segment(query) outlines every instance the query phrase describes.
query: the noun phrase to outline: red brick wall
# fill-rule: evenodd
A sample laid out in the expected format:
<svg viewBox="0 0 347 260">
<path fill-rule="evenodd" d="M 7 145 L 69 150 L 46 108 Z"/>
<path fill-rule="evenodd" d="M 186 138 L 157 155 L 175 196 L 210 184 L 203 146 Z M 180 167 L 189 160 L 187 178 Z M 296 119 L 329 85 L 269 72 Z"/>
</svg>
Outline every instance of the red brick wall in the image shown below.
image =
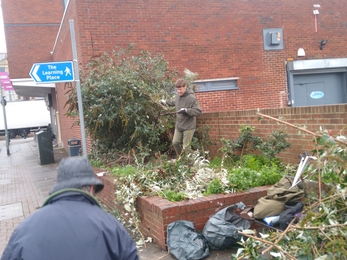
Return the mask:
<svg viewBox="0 0 347 260">
<path fill-rule="evenodd" d="M 272 131 L 280 129 L 280 127 L 275 120 L 267 119 L 258 120 L 257 110 L 247 110 L 243 111 L 235 111 L 215 113 L 204 113 L 199 116 L 197 122 L 199 128 L 205 125 L 210 127 L 210 137 L 217 142 L 217 145 L 210 148 L 212 156 L 218 154 L 217 150 L 221 147 L 220 140 L 223 137 L 230 140 L 236 140 L 239 135 L 240 124 L 255 126 L 254 136 L 259 136 L 266 139 L 266 136 L 270 135 Z M 260 112 L 265 115 L 268 115 L 273 117 L 304 128 L 315 133 L 322 127 L 322 129 L 332 130 L 332 136 L 336 137 L 347 124 L 347 104 L 340 105 L 320 106 L 273 109 L 262 109 Z M 291 147 L 285 152 L 278 156 L 286 163 L 298 163 L 298 154 L 304 151 L 310 152 L 314 148 L 313 135 L 303 133 L 293 127 L 287 126 L 285 130 L 289 135 L 288 141 L 291 143 Z M 346 135 L 345 131 L 341 134 Z"/>
<path fill-rule="evenodd" d="M 98 177 L 104 184 L 104 188 L 98 193 L 96 195 L 101 201 L 111 209 L 115 209 L 116 208 L 115 199 L 115 188 L 114 179 L 108 172 L 105 176 L 99 177 Z M 94 171 L 96 174 L 100 172 L 102 172 L 102 170 L 94 170 Z"/>
<path fill-rule="evenodd" d="M 215 112 L 241 110 L 279 108 L 286 107 L 287 97 L 285 63 L 287 59 L 297 59 L 296 54 L 299 47 L 306 49 L 306 59 L 346 57 L 347 51 L 340 35 L 347 35 L 347 16 L 341 15 L 347 11 L 347 6 L 341 1 L 334 1 L 322 0 L 318 22 L 318 31 L 315 30 L 312 2 L 292 1 L 259 1 L 255 3 L 246 1 L 173 1 L 105 1 L 83 1 L 71 0 L 54 51 L 54 60 L 62 60 L 71 59 L 70 44 L 69 19 L 74 19 L 75 23 L 80 69 L 84 67 L 90 57 L 114 50 L 116 46 L 124 47 L 133 42 L 137 48 L 145 49 L 154 54 L 163 54 L 172 67 L 181 72 L 186 68 L 199 74 L 199 79 L 238 77 L 238 90 L 196 93 L 204 112 Z M 268 51 L 263 50 L 262 30 L 268 28 L 283 28 L 284 50 Z M 62 117 L 61 121 L 66 120 L 63 131 L 63 142 L 79 133 L 79 129 L 75 130 L 69 127 L 70 121 Z M 64 99 L 63 88 L 59 85 L 58 92 L 59 108 L 62 108 Z M 322 38 L 330 40 L 323 51 L 319 50 L 319 42 Z"/>
<path fill-rule="evenodd" d="M 203 111 L 222 111 L 280 107 L 286 107 L 286 82 L 285 61 L 290 58 L 297 59 L 296 54 L 299 47 L 306 49 L 306 59 L 346 57 L 347 51 L 340 36 L 347 34 L 347 17 L 342 14 L 347 8 L 342 1 L 335 1 L 333 5 L 329 0 L 322 0 L 318 19 L 318 29 L 315 33 L 313 6 L 312 2 L 292 1 L 259 1 L 252 3 L 245 1 L 179 1 L 129 1 L 125 2 L 104 0 L 91 2 L 73 1 L 69 4 L 76 8 L 79 31 L 78 36 L 81 45 L 80 60 L 82 65 L 91 57 L 106 51 L 110 52 L 117 46 L 124 47 L 133 42 L 139 48 L 148 50 L 152 53 L 162 53 L 173 68 L 177 68 L 181 72 L 186 68 L 198 73 L 201 79 L 239 77 L 238 83 L 239 89 L 226 97 L 224 92 L 198 94 Z M 283 28 L 284 50 L 264 51 L 262 30 L 266 28 Z M 330 40 L 323 51 L 319 50 L 319 42 L 322 38 Z M 214 96 L 218 105 L 209 103 L 210 95 Z M 66 22 L 72 16 L 70 11 L 65 18 L 64 26 L 68 26 Z M 62 29 L 61 38 L 65 39 Z"/>
<path fill-rule="evenodd" d="M 53 60 L 61 61 L 62 60 L 73 60 L 72 46 L 70 24 L 70 20 L 73 20 L 73 26 L 75 35 L 76 49 L 78 60 L 79 70 L 83 70 L 85 65 L 91 57 L 88 51 L 88 44 L 83 43 L 81 39 L 87 38 L 83 34 L 88 31 L 81 25 L 80 17 L 82 22 L 88 15 L 84 12 L 79 18 L 77 14 L 83 10 L 87 10 L 88 8 L 83 8 L 84 3 L 79 3 L 79 12 L 76 6 L 76 1 L 70 1 L 65 17 L 62 22 L 62 26 L 53 49 Z M 76 87 L 75 83 L 61 83 L 56 85 L 56 106 L 58 111 L 60 111 L 59 116 L 61 124 L 63 146 L 68 150 L 68 139 L 75 138 L 82 139 L 80 126 L 75 122 L 79 122 L 78 118 L 71 118 L 66 116 L 67 108 L 65 105 L 68 100 L 68 97 L 66 93 L 71 86 Z M 91 141 L 86 132 L 87 149 L 90 154 L 91 146 Z"/>
<path fill-rule="evenodd" d="M 5 34 L 6 39 L 9 70 L 11 78 L 29 78 L 29 72 L 34 62 L 48 62 L 52 60 L 50 53 L 52 51 L 55 39 L 59 29 L 60 23 L 63 13 L 63 5 L 61 0 L 32 0 L 28 1 L 18 0 L 6 0 L 1 2 L 3 11 Z"/>
<path fill-rule="evenodd" d="M 246 205 L 255 205 L 260 197 L 265 196 L 268 187 L 258 187 L 245 192 L 224 195 L 220 194 L 216 195 L 212 195 L 200 198 L 178 202 L 171 202 L 158 196 L 146 197 L 138 197 L 137 202 L 137 209 L 141 217 L 141 230 L 145 235 L 153 238 L 153 242 L 157 244 L 165 250 L 167 249 L 166 246 L 167 228 L 168 224 L 178 220 L 185 220 L 193 222 L 196 229 L 202 231 L 208 219 L 220 210 L 235 203 L 242 202 Z M 115 189 L 113 179 L 111 176 L 100 177 L 105 186 L 103 190 L 96 194 L 98 198 L 112 209 L 115 208 L 114 200 L 115 196 Z"/>
<path fill-rule="evenodd" d="M 57 111 L 59 111 L 59 118 L 62 131 L 61 132 L 62 143 L 65 148 L 68 149 L 68 140 L 72 138 L 77 138 L 82 140 L 81 135 L 81 129 L 78 124 L 76 126 L 76 122 L 79 122 L 78 117 L 76 118 L 66 117 L 67 108 L 66 103 L 68 101 L 68 97 L 66 93 L 71 87 L 75 89 L 75 83 L 69 83 L 62 83 L 56 84 L 56 102 L 55 106 Z M 62 22 L 61 28 L 56 40 L 53 50 L 53 61 L 62 61 L 73 60 L 72 47 L 70 32 L 70 25 L 69 21 L 70 19 L 74 20 L 74 26 L 76 37 L 77 43 L 79 38 L 78 35 L 77 16 L 76 12 L 75 1 L 70 1 L 69 6 Z"/>
<path fill-rule="evenodd" d="M 183 1 L 169 0 L 113 1 L 103 0 L 93 1 L 71 0 L 55 43 L 58 25 L 47 32 L 47 26 L 33 26 L 44 22 L 52 24 L 59 23 L 63 13 L 61 0 L 28 1 L 20 0 L 2 1 L 4 13 L 10 73 L 12 78 L 27 77 L 33 62 L 48 61 L 50 52 L 53 48 L 53 61 L 72 60 L 69 20 L 74 19 L 79 65 L 79 70 L 83 69 L 90 57 L 114 50 L 116 46 L 125 47 L 133 42 L 138 49 L 145 49 L 154 54 L 163 54 L 171 66 L 181 72 L 186 68 L 199 74 L 199 79 L 238 77 L 238 90 L 198 93 L 197 96 L 204 112 L 219 112 L 239 110 L 279 108 L 286 107 L 287 88 L 286 79 L 285 62 L 290 59 L 297 59 L 296 54 L 299 47 L 305 48 L 306 54 L 305 59 L 340 58 L 347 56 L 347 49 L 342 39 L 347 33 L 347 6 L 343 0 L 321 0 L 316 32 L 315 28 L 312 2 L 297 0 L 289 1 L 285 0 L 271 1 L 260 0 L 255 2 L 243 1 L 213 1 L 201 0 Z M 64 116 L 66 96 L 63 84 L 57 84 L 57 107 L 59 111 L 64 147 L 70 137 L 80 138 L 80 129 L 72 126 L 73 121 Z M 264 51 L 262 30 L 268 28 L 283 28 L 284 50 Z M 323 51 L 319 49 L 319 42 L 322 38 L 329 40 Z M 21 32 L 21 28 L 20 23 L 27 23 L 26 32 Z"/>
</svg>

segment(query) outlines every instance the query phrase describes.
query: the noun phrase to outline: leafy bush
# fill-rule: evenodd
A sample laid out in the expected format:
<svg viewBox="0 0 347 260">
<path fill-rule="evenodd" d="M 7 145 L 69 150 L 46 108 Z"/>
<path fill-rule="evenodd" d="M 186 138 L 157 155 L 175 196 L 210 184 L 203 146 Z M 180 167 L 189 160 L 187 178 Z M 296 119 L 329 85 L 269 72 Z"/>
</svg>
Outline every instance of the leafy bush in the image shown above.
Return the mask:
<svg viewBox="0 0 347 260">
<path fill-rule="evenodd" d="M 175 121 L 175 116 L 172 109 L 162 105 L 158 100 L 163 99 L 172 99 L 175 94 L 174 80 L 180 75 L 174 70 L 169 68 L 168 63 L 162 55 L 152 55 L 146 51 L 137 50 L 131 45 L 125 49 L 118 49 L 110 53 L 106 53 L 91 58 L 85 69 L 81 71 L 81 88 L 85 127 L 88 134 L 92 139 L 92 151 L 90 155 L 90 159 L 102 161 L 105 165 L 134 163 L 133 158 L 134 154 L 149 158 L 158 153 L 172 152 L 171 142 Z M 66 92 L 68 99 L 66 103 L 68 117 L 78 117 L 78 103 L 76 90 L 70 82 Z M 197 129 L 192 145 L 197 149 L 204 151 L 211 142 L 208 135 L 208 128 Z M 198 75 L 186 69 L 184 75 L 188 88 L 194 88 L 193 82 Z"/>
<path fill-rule="evenodd" d="M 102 161 L 98 160 L 96 160 L 90 159 L 90 162 L 93 167 L 98 167 L 99 168 L 104 166 Z"/>
<path fill-rule="evenodd" d="M 162 196 L 166 198 L 168 200 L 173 202 L 180 201 L 181 201 L 187 198 L 187 197 L 184 193 L 180 192 L 176 192 L 171 190 L 165 190 L 167 191 L 163 191 Z"/>
<path fill-rule="evenodd" d="M 268 137 L 266 141 L 264 141 L 260 139 L 255 143 L 253 143 L 253 146 L 258 150 L 265 156 L 271 160 L 273 160 L 277 154 L 281 152 L 290 147 L 290 145 L 287 141 L 286 138 L 288 138 L 288 134 L 284 132 L 281 130 L 276 130 L 271 133 Z"/>
<path fill-rule="evenodd" d="M 111 171 L 112 175 L 116 176 L 120 176 L 135 175 L 137 173 L 137 169 L 134 167 L 130 165 L 127 165 L 123 167 L 115 167 L 111 169 Z"/>
<path fill-rule="evenodd" d="M 347 259 L 347 253 L 346 249 L 347 239 L 347 229 L 346 218 L 347 212 L 346 203 L 347 137 L 340 135 L 335 138 L 329 135 L 327 129 L 317 133 L 313 133 L 316 147 L 315 152 L 316 157 L 312 159 L 310 167 L 307 167 L 305 172 L 310 180 L 316 180 L 318 185 L 313 187 L 313 189 L 306 186 L 307 190 L 314 190 L 315 192 L 306 193 L 304 210 L 296 216 L 298 223 L 292 223 L 282 232 L 271 232 L 267 234 L 260 233 L 260 238 L 252 230 L 246 230 L 242 233 L 247 239 L 242 238 L 241 244 L 242 246 L 235 255 L 231 259 L 263 259 L 261 255 L 266 255 L 267 259 L 315 259 L 319 260 L 328 259 Z"/>
<path fill-rule="evenodd" d="M 160 98 L 167 98 L 174 94 L 174 86 L 173 82 L 178 73 L 168 68 L 168 64 L 161 55 L 152 56 L 145 51 L 133 54 L 135 50 L 132 45 L 128 48 L 94 57 L 90 60 L 85 70 L 81 71 L 81 88 L 82 94 L 85 126 L 88 133 L 94 141 L 93 150 L 98 159 L 104 159 L 119 152 L 123 153 L 145 151 L 152 155 L 156 152 L 166 150 L 165 146 L 170 140 L 166 125 L 173 125 L 173 117 L 159 116 L 166 108 L 159 103 Z M 68 96 L 67 107 L 67 116 L 78 116 L 78 107 L 77 96 L 75 88 L 69 88 L 66 92 Z"/>
<path fill-rule="evenodd" d="M 277 158 L 276 158 L 271 161 L 263 155 L 247 154 L 235 160 L 231 160 L 229 156 L 224 162 L 220 157 L 216 157 L 210 162 L 209 167 L 216 169 L 226 169 L 228 173 L 227 178 L 230 185 L 224 189 L 237 190 L 246 190 L 255 187 L 275 184 L 281 177 L 285 175 L 293 172 L 293 170 L 289 167 L 284 166 L 282 162 Z"/>
<path fill-rule="evenodd" d="M 235 168 L 230 171 L 228 175 L 228 179 L 231 187 L 236 190 L 240 191 L 249 189 L 255 187 L 270 185 L 274 184 L 280 180 L 283 177 L 284 173 L 278 170 L 278 167 L 274 165 L 275 166 L 263 166 L 259 171 L 244 167 Z"/>
<path fill-rule="evenodd" d="M 285 175 L 285 167 L 280 160 L 275 160 L 271 161 L 263 155 L 244 155 L 240 160 L 238 167 L 234 167 L 228 170 L 228 179 L 230 183 L 231 187 L 237 190 L 245 190 L 250 188 L 274 184 L 280 180 L 283 175 Z"/>
<path fill-rule="evenodd" d="M 216 156 L 210 161 L 209 166 L 209 167 L 214 169 L 218 169 L 220 168 L 222 163 L 222 159 L 220 157 Z"/>
<path fill-rule="evenodd" d="M 216 145 L 215 141 L 211 140 L 211 138 L 209 134 L 210 127 L 208 126 L 202 126 L 204 127 L 197 128 L 192 140 L 192 145 L 193 149 L 200 150 L 202 155 L 207 153 L 206 149 L 212 145 Z"/>
<path fill-rule="evenodd" d="M 240 166 L 252 169 L 257 171 L 262 169 L 267 166 L 267 167 L 271 167 L 272 166 L 277 167 L 279 171 L 283 171 L 286 169 L 285 168 L 281 160 L 277 158 L 275 158 L 271 160 L 267 157 L 264 155 L 249 154 L 242 156 L 240 159 Z"/>
<path fill-rule="evenodd" d="M 281 130 L 277 130 L 272 132 L 268 137 L 267 135 L 267 140 L 264 140 L 258 136 L 254 136 L 253 133 L 256 127 L 241 125 L 239 130 L 240 134 L 236 140 L 228 140 L 224 138 L 221 139 L 223 146 L 220 150 L 224 155 L 224 157 L 235 159 L 235 153 L 234 155 L 236 149 L 241 149 L 240 156 L 241 157 L 248 152 L 254 153 L 254 151 L 258 151 L 262 153 L 266 157 L 270 160 L 274 160 L 277 154 L 281 152 L 290 147 L 290 143 L 285 139 L 288 138 L 288 134 Z"/>
<path fill-rule="evenodd" d="M 214 178 L 211 182 L 207 184 L 207 186 L 206 190 L 203 194 L 206 196 L 213 194 L 219 194 L 224 192 L 224 190 L 220 180 L 216 178 Z"/>
</svg>

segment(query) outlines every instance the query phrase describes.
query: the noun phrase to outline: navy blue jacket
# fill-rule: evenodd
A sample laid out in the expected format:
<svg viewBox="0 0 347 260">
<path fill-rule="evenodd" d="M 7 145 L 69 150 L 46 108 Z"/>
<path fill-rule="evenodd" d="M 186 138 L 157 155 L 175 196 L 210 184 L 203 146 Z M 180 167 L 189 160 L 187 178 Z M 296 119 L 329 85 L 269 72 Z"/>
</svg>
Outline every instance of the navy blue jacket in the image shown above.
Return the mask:
<svg viewBox="0 0 347 260">
<path fill-rule="evenodd" d="M 88 260 L 105 259 L 128 260 L 139 260 L 136 247 L 133 241 L 119 221 L 114 217 L 103 210 L 93 196 L 78 190 L 69 189 L 69 190 L 60 191 L 53 194 L 47 199 L 42 208 L 27 218 L 15 229 L 3 254 L 1 260 L 13 259 L 36 260 L 60 259 L 73 260 L 81 259 Z"/>
</svg>

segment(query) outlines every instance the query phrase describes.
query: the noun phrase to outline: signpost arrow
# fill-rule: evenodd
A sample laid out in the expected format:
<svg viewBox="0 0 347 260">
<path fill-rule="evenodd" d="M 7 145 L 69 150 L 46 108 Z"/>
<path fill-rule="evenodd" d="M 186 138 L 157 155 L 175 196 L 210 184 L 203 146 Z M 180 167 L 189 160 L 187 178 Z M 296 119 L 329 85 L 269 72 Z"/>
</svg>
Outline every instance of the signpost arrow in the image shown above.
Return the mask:
<svg viewBox="0 0 347 260">
<path fill-rule="evenodd" d="M 33 64 L 33 65 L 29 74 L 30 74 L 31 78 L 37 83 L 54 83 L 74 81 L 74 77 L 73 62 L 71 61 L 64 61 L 60 62 L 42 63 L 37 63 Z"/>
</svg>

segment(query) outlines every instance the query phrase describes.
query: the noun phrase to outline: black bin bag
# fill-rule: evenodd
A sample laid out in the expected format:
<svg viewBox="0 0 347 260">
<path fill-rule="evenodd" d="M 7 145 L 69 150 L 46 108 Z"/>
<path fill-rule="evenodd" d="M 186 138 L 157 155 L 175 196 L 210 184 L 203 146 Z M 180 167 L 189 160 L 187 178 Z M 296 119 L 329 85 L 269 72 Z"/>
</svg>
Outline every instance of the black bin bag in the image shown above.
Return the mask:
<svg viewBox="0 0 347 260">
<path fill-rule="evenodd" d="M 279 220 L 280 228 L 281 230 L 285 230 L 293 219 L 297 216 L 296 215 L 300 213 L 303 209 L 304 205 L 302 202 L 298 201 L 295 201 L 291 202 L 287 202 L 285 205 L 286 210 L 283 211 L 279 216 Z"/>
<path fill-rule="evenodd" d="M 237 232 L 250 228 L 250 222 L 237 214 L 233 211 L 237 207 L 241 209 L 245 209 L 245 205 L 241 202 L 240 203 L 234 204 L 221 210 L 211 217 L 206 224 L 202 232 L 208 242 L 210 249 L 218 250 L 229 249 L 238 244 L 241 240 L 242 235 Z"/>
<path fill-rule="evenodd" d="M 194 223 L 189 221 L 184 220 L 180 220 L 175 222 L 170 223 L 167 228 L 167 244 L 169 253 L 173 255 L 176 259 L 183 260 L 197 260 L 205 258 L 210 255 L 208 244 L 206 238 L 199 232 L 194 228 Z"/>
</svg>

